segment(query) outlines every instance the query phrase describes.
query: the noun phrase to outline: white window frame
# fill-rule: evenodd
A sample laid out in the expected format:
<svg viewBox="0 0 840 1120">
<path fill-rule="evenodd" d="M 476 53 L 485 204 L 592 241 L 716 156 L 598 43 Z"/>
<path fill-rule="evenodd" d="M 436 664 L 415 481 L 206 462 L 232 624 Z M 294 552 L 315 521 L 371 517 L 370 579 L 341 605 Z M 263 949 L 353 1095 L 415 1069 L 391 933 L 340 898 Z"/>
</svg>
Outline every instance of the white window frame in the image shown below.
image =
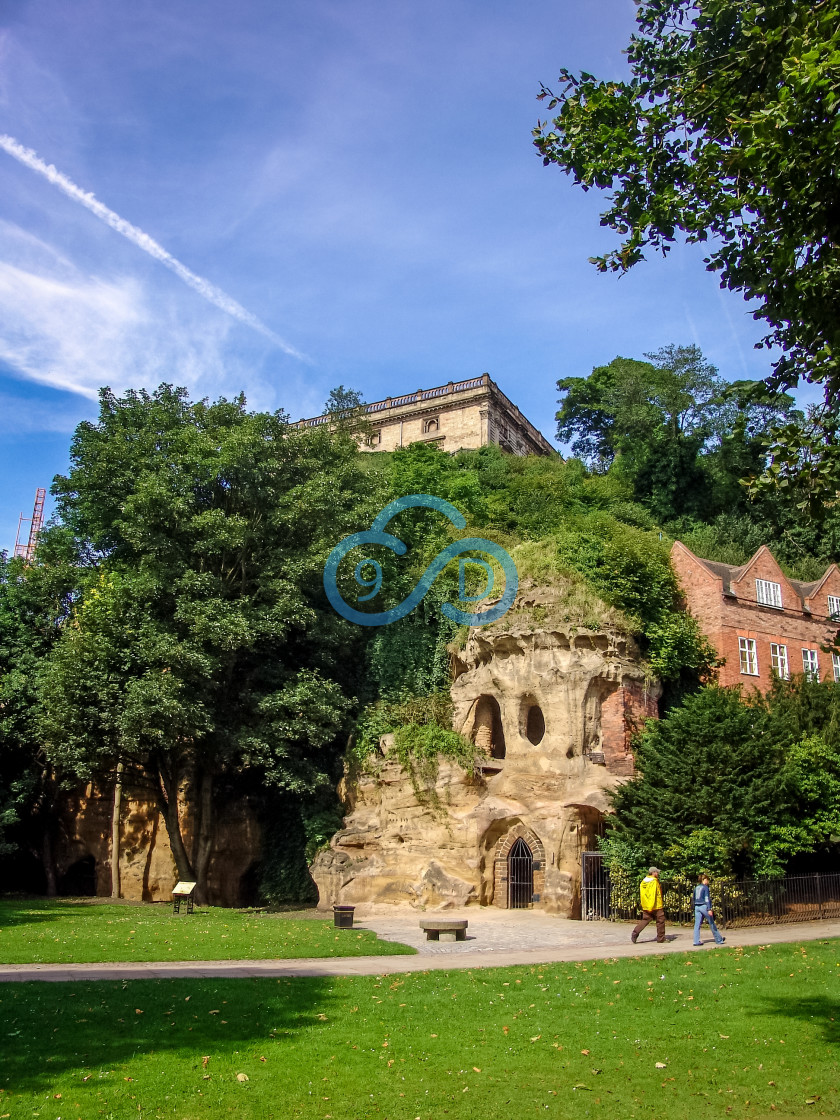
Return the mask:
<svg viewBox="0 0 840 1120">
<path fill-rule="evenodd" d="M 756 593 L 756 600 L 760 605 L 772 607 L 778 609 L 783 609 L 781 590 L 781 584 L 777 582 L 759 579 L 755 579 Z"/>
<path fill-rule="evenodd" d="M 738 636 L 739 648 L 740 672 L 744 675 L 759 676 L 756 640 Z"/>
<path fill-rule="evenodd" d="M 771 666 L 774 672 L 782 679 L 786 680 L 790 679 L 790 671 L 788 653 L 788 649 L 786 645 L 777 643 L 770 643 Z"/>
<path fill-rule="evenodd" d="M 818 650 L 802 647 L 803 671 L 807 679 L 819 680 L 819 665 Z"/>
<path fill-rule="evenodd" d="M 840 654 L 836 653 L 832 653 L 832 659 L 834 679 L 835 682 L 840 682 Z"/>
<path fill-rule="evenodd" d="M 830 618 L 835 619 L 840 619 L 840 596 L 834 596 L 828 595 L 828 613 Z"/>
</svg>

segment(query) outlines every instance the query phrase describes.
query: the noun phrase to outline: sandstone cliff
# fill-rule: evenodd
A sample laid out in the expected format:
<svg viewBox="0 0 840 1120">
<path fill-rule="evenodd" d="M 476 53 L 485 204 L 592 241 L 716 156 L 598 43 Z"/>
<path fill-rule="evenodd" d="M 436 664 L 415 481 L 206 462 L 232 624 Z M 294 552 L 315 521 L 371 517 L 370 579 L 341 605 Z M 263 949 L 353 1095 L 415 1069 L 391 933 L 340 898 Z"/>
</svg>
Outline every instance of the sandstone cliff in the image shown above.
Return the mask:
<svg viewBox="0 0 840 1120">
<path fill-rule="evenodd" d="M 530 591 L 522 595 L 504 625 L 471 630 L 463 649 L 454 653 L 453 726 L 483 749 L 477 772 L 468 774 L 452 763 L 442 763 L 435 777 L 425 782 L 388 757 L 388 736 L 361 774 L 346 775 L 344 793 L 349 812 L 343 829 L 311 868 L 320 892 L 320 905 L 399 902 L 421 907 L 445 907 L 468 904 L 535 905 L 568 917 L 579 914 L 581 852 L 591 848 L 609 804 L 607 792 L 634 772 L 629 736 L 643 719 L 656 714 L 657 687 L 647 682 L 639 653 L 631 638 L 617 629 L 591 630 L 553 622 L 550 597 Z M 530 886 L 527 902 L 510 857 L 519 839 L 516 855 L 530 854 Z"/>
</svg>

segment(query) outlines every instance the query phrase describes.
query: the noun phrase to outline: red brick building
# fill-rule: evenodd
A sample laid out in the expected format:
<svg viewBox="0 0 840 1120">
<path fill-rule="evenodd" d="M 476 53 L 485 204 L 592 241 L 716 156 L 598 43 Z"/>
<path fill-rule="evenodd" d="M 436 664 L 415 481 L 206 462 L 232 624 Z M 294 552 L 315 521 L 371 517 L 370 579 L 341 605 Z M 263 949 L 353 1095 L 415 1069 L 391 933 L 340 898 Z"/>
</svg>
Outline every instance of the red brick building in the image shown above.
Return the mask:
<svg viewBox="0 0 840 1120">
<path fill-rule="evenodd" d="M 840 627 L 840 571 L 833 563 L 819 581 L 809 583 L 786 578 L 767 546 L 762 546 L 748 562 L 740 567 L 701 559 L 680 542 L 674 542 L 670 557 L 688 608 L 725 663 L 719 671 L 720 683 L 727 686 L 740 684 L 765 690 L 770 686 L 773 672 L 784 678 L 802 672 L 827 680 L 840 681 L 840 656 L 824 652 L 822 648 L 832 640 Z"/>
</svg>

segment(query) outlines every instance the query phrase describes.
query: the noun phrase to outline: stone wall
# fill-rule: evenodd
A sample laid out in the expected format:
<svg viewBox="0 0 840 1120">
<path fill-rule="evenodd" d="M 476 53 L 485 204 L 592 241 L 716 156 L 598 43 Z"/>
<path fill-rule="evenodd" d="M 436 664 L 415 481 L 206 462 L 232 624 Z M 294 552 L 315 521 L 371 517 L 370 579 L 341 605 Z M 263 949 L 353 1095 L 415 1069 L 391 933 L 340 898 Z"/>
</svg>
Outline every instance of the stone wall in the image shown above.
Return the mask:
<svg viewBox="0 0 840 1120">
<path fill-rule="evenodd" d="M 641 719 L 655 715 L 658 687 L 647 684 L 641 659 L 631 639 L 619 633 L 522 627 L 505 631 L 473 629 L 464 650 L 455 655 L 453 727 L 485 748 L 477 773 L 467 773 L 452 763 L 442 763 L 434 780 L 423 783 L 390 757 L 388 737 L 362 774 L 347 775 L 343 792 L 349 810 L 344 829 L 333 838 L 330 850 L 317 858 L 312 869 L 323 909 L 333 904 L 408 903 L 420 909 L 478 904 L 508 906 L 504 868 L 514 841 L 522 836 L 534 859 L 532 904 L 568 917 L 580 916 L 580 852 L 591 849 L 609 805 L 609 791 L 634 772 L 629 738 Z"/>
<path fill-rule="evenodd" d="M 111 859 L 110 844 L 113 789 L 89 784 L 65 795 L 60 806 L 56 841 L 54 846 L 59 889 L 63 893 L 75 893 L 82 869 L 86 886 L 89 875 L 93 875 L 90 892 L 103 897 L 111 894 Z M 165 825 L 155 803 L 138 791 L 124 790 L 121 815 L 120 881 L 122 898 L 139 901 L 169 901 L 177 876 Z M 214 824 L 207 888 L 209 904 L 227 906 L 248 904 L 257 900 L 249 896 L 253 889 L 249 875 L 260 854 L 260 830 L 256 815 L 246 798 L 229 802 L 217 815 Z M 185 841 L 189 847 L 192 841 L 189 819 L 183 821 Z"/>
</svg>

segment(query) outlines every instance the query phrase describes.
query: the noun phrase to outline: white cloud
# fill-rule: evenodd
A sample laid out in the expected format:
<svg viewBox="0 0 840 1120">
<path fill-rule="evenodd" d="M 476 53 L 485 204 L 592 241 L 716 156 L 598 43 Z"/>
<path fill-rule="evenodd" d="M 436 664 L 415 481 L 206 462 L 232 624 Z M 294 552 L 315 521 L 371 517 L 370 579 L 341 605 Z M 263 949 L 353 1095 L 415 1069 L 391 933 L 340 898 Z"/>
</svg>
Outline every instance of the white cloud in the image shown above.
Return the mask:
<svg viewBox="0 0 840 1120">
<path fill-rule="evenodd" d="M 33 380 L 94 398 L 99 385 L 111 381 L 127 363 L 126 343 L 146 319 L 137 285 L 133 281 L 109 282 L 79 277 L 70 280 L 42 275 L 6 262 L 0 262 L 0 318 L 6 324 L 0 340 L 0 358 L 14 370 Z"/>
<path fill-rule="evenodd" d="M 99 388 L 106 384 L 117 392 L 140 387 L 152 389 L 164 381 L 186 387 L 194 397 L 246 394 L 251 408 L 286 408 L 295 416 L 318 412 L 326 393 L 307 370 L 289 369 L 292 360 L 279 355 L 269 341 L 244 339 L 235 322 L 183 294 L 177 285 L 148 284 L 148 279 L 121 275 L 102 276 L 83 272 L 54 246 L 11 223 L 0 220 L 0 362 L 19 377 L 95 400 Z M 80 411 L 59 403 L 32 405 L 30 416 L 19 399 L 5 401 L 4 431 L 71 431 Z"/>
<path fill-rule="evenodd" d="M 86 192 L 52 165 L 40 159 L 34 151 L 20 144 L 11 136 L 0 134 L 0 148 L 34 172 L 42 176 L 73 200 L 79 203 L 112 229 L 170 270 L 204 299 L 230 316 L 264 336 L 289 355 L 299 358 L 304 357 L 234 299 L 204 278 L 195 274 L 144 231 L 135 226 L 106 206 L 90 192 Z"/>
</svg>

